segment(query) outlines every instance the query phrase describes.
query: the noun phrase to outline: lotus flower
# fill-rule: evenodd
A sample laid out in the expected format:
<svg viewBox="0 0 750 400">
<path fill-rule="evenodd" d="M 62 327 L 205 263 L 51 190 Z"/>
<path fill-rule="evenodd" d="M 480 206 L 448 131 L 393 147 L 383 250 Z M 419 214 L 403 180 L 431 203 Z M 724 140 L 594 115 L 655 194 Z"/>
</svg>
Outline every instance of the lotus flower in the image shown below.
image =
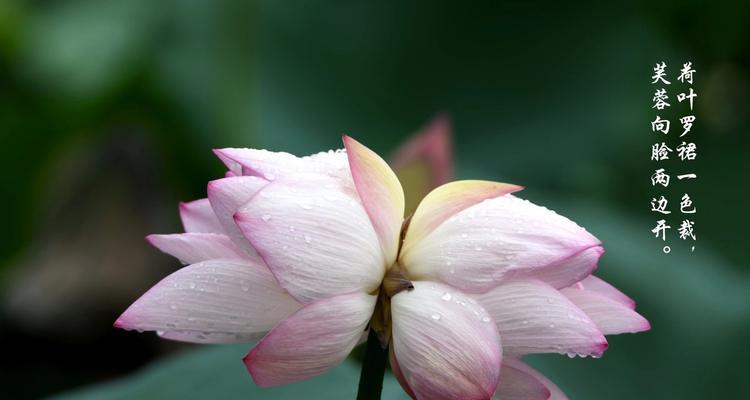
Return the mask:
<svg viewBox="0 0 750 400">
<path fill-rule="evenodd" d="M 565 397 L 555 385 L 520 360 L 523 355 L 541 352 L 600 357 L 608 345 L 604 335 L 647 330 L 650 324 L 634 311 L 634 302 L 610 285 L 591 275 L 604 251 L 599 240 L 569 219 L 510 194 L 523 189 L 516 185 L 483 181 L 457 181 L 437 187 L 423 199 L 412 216 L 404 221 L 404 194 L 396 175 L 378 155 L 350 137 L 343 136 L 345 149 L 299 158 L 289 154 L 250 149 L 222 149 L 215 152 L 228 168 L 227 177 L 209 182 L 207 198 L 180 205 L 180 213 L 186 233 L 147 236 L 153 245 L 189 265 L 166 277 L 134 303 L 115 323 L 118 328 L 155 331 L 164 338 L 201 343 L 229 343 L 259 340 L 243 360 L 257 385 L 280 385 L 313 377 L 341 363 L 371 328 L 389 350 L 392 369 L 404 389 L 415 399 L 559 399 Z"/>
</svg>

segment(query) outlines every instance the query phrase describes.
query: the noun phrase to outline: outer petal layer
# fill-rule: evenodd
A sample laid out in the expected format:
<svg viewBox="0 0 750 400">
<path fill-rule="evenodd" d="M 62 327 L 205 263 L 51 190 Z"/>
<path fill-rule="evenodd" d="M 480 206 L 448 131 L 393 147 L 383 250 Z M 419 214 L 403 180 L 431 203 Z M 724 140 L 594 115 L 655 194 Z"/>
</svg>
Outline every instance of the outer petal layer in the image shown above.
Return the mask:
<svg viewBox="0 0 750 400">
<path fill-rule="evenodd" d="M 409 391 L 419 399 L 491 399 L 497 385 L 502 352 L 496 327 L 483 308 L 473 299 L 445 285 L 427 282 L 413 282 L 415 289 L 401 292 L 393 296 L 391 305 L 393 329 L 392 341 L 395 360 Z"/>
<path fill-rule="evenodd" d="M 511 195 L 506 195 L 486 200 L 467 208 L 445 221 L 423 239 L 404 249 L 401 259 L 412 279 L 438 280 L 472 293 L 482 293 L 509 279 L 525 277 L 537 277 L 559 287 L 566 287 L 586 277 L 596 266 L 596 262 L 603 251 L 598 240 L 573 222 L 545 208 L 540 207 Z"/>
<path fill-rule="evenodd" d="M 235 216 L 238 226 L 262 257 L 282 286 L 299 301 L 306 303 L 331 295 L 356 291 L 371 292 L 378 287 L 385 271 L 385 261 L 377 236 L 356 193 L 333 178 L 317 175 L 300 174 L 295 177 L 281 178 L 269 184 L 246 204 Z"/>
<path fill-rule="evenodd" d="M 528 280 L 506 282 L 487 293 L 476 296 L 496 323 L 503 342 L 503 349 L 506 354 L 519 355 L 534 353 L 559 353 L 600 356 L 608 346 L 602 333 L 590 318 L 557 290 L 541 281 Z"/>
<path fill-rule="evenodd" d="M 185 232 L 212 233 L 224 233 L 223 228 L 214 214 L 208 199 L 204 198 L 190 202 L 186 202 L 180 203 L 179 209 L 182 222 Z"/>
<path fill-rule="evenodd" d="M 500 382 L 493 400 L 566 400 L 567 398 L 563 392 L 553 383 L 540 373 L 519 360 L 507 358 L 503 362 L 500 374 Z"/>
<path fill-rule="evenodd" d="M 248 258 L 248 254 L 233 243 L 230 238 L 223 234 L 207 233 L 185 233 L 181 234 L 153 234 L 146 237 L 149 242 L 163 252 L 177 258 L 184 264 L 191 264 L 213 259 L 230 258 Z"/>
<path fill-rule="evenodd" d="M 300 381 L 320 374 L 342 362 L 358 342 L 370 319 L 375 305 L 376 296 L 355 292 L 329 297 L 309 304 L 271 330 L 244 359 L 246 365 L 256 384 L 260 386 L 272 386 Z"/>
<path fill-rule="evenodd" d="M 192 342 L 207 343 L 224 343 L 245 342 L 257 339 L 279 322 L 298 309 L 300 305 L 281 289 L 265 266 L 248 260 L 213 260 L 187 266 L 166 277 L 130 306 L 115 322 L 116 327 L 141 331 L 150 330 L 159 332 L 163 337 Z"/>
<path fill-rule="evenodd" d="M 377 233 L 384 251 L 387 265 L 391 265 L 395 261 L 399 245 L 400 231 L 403 220 L 405 204 L 403 190 L 398 179 L 386 162 L 370 149 L 348 136 L 344 136 L 343 141 L 346 148 L 350 167 L 355 186 L 374 228 Z"/>
<path fill-rule="evenodd" d="M 650 323 L 643 317 L 626 305 L 610 298 L 596 291 L 576 288 L 567 288 L 560 290 L 563 294 L 590 317 L 604 334 L 635 333 L 650 330 Z"/>
</svg>

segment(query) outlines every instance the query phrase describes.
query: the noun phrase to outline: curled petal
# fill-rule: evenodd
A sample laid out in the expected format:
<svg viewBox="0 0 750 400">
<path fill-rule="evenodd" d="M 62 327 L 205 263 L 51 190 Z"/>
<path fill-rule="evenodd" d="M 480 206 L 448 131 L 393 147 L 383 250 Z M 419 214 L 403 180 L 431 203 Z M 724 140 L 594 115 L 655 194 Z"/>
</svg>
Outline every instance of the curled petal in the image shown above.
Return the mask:
<svg viewBox="0 0 750 400">
<path fill-rule="evenodd" d="M 504 281 L 516 278 L 537 277 L 559 288 L 568 286 L 586 277 L 595 268 L 599 257 L 603 252 L 599 240 L 571 221 L 547 209 L 510 195 L 505 195 L 486 200 L 467 208 L 446 220 L 421 240 L 409 243 L 410 247 L 404 247 L 401 260 L 412 278 L 438 280 L 472 293 L 483 293 Z"/>
<path fill-rule="evenodd" d="M 590 275 L 571 287 L 573 287 L 596 292 L 606 297 L 616 301 L 624 305 L 629 308 L 634 309 L 635 307 L 635 301 L 607 282 L 593 275 Z"/>
<path fill-rule="evenodd" d="M 503 341 L 503 349 L 506 354 L 519 355 L 534 353 L 555 353 L 601 356 L 607 346 L 606 340 L 596 324 L 580 309 L 557 290 L 543 282 L 534 280 L 519 280 L 505 283 L 488 292 L 476 297 L 495 321 Z"/>
<path fill-rule="evenodd" d="M 329 297 L 309 304 L 282 322 L 267 334 L 244 359 L 246 365 L 256 384 L 260 386 L 272 386 L 300 381 L 320 374 L 342 362 L 359 341 L 372 315 L 376 297 L 365 293 L 355 292 Z"/>
<path fill-rule="evenodd" d="M 420 399 L 490 399 L 497 387 L 502 352 L 497 329 L 484 309 L 473 299 L 448 286 L 429 282 L 413 282 L 414 289 L 400 292 L 393 297 L 391 302 L 393 336 L 392 340 L 395 363 L 406 385 L 405 389 Z"/>
<path fill-rule="evenodd" d="M 218 220 L 233 242 L 242 248 L 252 256 L 256 256 L 255 250 L 241 232 L 234 220 L 234 214 L 261 189 L 268 184 L 268 181 L 254 176 L 238 176 L 214 180 L 209 182 L 207 187 L 208 199 Z"/>
<path fill-rule="evenodd" d="M 560 291 L 579 308 L 585 312 L 596 324 L 603 333 L 607 335 L 611 334 L 632 333 L 647 331 L 651 328 L 647 320 L 628 306 L 593 290 L 573 288 L 565 288 Z"/>
<path fill-rule="evenodd" d="M 242 231 L 262 257 L 282 286 L 299 301 L 305 303 L 335 294 L 345 293 L 357 290 L 367 292 L 377 289 L 385 272 L 385 261 L 377 236 L 356 192 L 343 186 L 338 180 L 320 175 L 299 174 L 295 177 L 280 178 L 268 185 L 248 202 L 235 216 L 235 220 Z"/>
<path fill-rule="evenodd" d="M 350 167 L 355 186 L 374 228 L 378 235 L 386 257 L 386 264 L 391 265 L 395 260 L 399 244 L 399 240 L 405 205 L 403 190 L 398 179 L 386 162 L 370 149 L 348 136 L 344 136 L 343 141 L 346 148 Z"/>
<path fill-rule="evenodd" d="M 553 383 L 540 373 L 519 360 L 511 358 L 506 358 L 503 362 L 500 374 L 500 382 L 493 400 L 567 400 L 565 394 Z"/>
<path fill-rule="evenodd" d="M 265 266 L 250 260 L 226 259 L 206 261 L 184 267 L 163 279 L 129 307 L 115 322 L 115 326 L 129 330 L 156 331 L 163 337 L 190 342 L 207 343 L 230 343 L 247 342 L 259 338 L 280 321 L 298 309 L 300 305 L 281 289 Z"/>
<path fill-rule="evenodd" d="M 211 233 L 224 233 L 224 230 L 219 222 L 212 209 L 208 199 L 204 198 L 190 202 L 182 202 L 179 206 L 180 215 L 185 232 Z"/>
<path fill-rule="evenodd" d="M 207 233 L 184 233 L 182 234 L 153 234 L 146 237 L 147 241 L 163 252 L 172 256 L 178 259 L 185 264 L 191 264 L 212 259 L 231 258 L 248 258 L 248 254 L 233 243 L 230 238 L 223 234 Z"/>
</svg>

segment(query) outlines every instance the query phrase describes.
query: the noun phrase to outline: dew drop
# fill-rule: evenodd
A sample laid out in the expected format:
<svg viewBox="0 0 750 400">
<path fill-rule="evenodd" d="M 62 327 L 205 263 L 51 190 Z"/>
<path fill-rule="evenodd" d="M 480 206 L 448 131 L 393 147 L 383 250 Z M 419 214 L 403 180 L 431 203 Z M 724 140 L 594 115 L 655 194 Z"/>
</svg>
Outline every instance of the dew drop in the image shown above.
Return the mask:
<svg viewBox="0 0 750 400">
<path fill-rule="evenodd" d="M 431 316 L 432 319 L 435 320 L 439 320 L 441 319 L 441 315 L 437 313 L 433 313 Z"/>
<path fill-rule="evenodd" d="M 452 297 L 453 296 L 449 293 L 447 292 L 441 296 L 441 299 L 444 301 L 450 301 Z"/>
<path fill-rule="evenodd" d="M 490 318 L 486 316 L 482 318 L 482 322 L 486 322 L 484 323 L 490 322 Z"/>
<path fill-rule="evenodd" d="M 159 330 L 157 330 L 156 333 L 158 336 L 163 336 L 165 333 L 165 331 Z"/>
<path fill-rule="evenodd" d="M 547 298 L 547 302 L 550 304 L 554 303 L 554 300 L 551 298 Z"/>
<path fill-rule="evenodd" d="M 176 310 L 177 308 L 177 306 L 173 304 L 169 304 L 171 305 L 169 306 L 171 310 Z"/>
<path fill-rule="evenodd" d="M 556 326 L 553 324 L 549 324 L 550 329 L 551 328 L 554 328 Z"/>
<path fill-rule="evenodd" d="M 196 284 L 194 282 L 190 282 L 189 287 L 191 288 L 189 289 L 194 289 L 196 288 Z"/>
<path fill-rule="evenodd" d="M 468 236 L 468 234 L 464 233 L 462 233 L 461 236 L 463 238 L 467 238 Z"/>
<path fill-rule="evenodd" d="M 265 214 L 262 216 L 262 220 L 267 222 L 268 221 L 271 219 L 271 215 L 267 214 Z"/>
<path fill-rule="evenodd" d="M 312 240 L 310 236 L 308 235 L 304 235 L 304 239 L 306 243 L 310 244 Z"/>
</svg>

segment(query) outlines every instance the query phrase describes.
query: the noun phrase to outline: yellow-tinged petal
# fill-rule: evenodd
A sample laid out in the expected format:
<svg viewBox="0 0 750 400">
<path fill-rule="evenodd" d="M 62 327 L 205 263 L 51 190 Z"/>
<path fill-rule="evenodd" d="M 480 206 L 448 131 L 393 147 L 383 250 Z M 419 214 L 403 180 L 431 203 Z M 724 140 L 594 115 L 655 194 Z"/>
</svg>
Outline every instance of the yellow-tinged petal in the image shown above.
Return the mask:
<svg viewBox="0 0 750 400">
<path fill-rule="evenodd" d="M 445 184 L 433 190 L 422 200 L 410 221 L 403 245 L 402 254 L 406 253 L 412 245 L 425 237 L 446 220 L 461 211 L 484 200 L 523 190 L 523 186 L 497 182 L 478 180 L 462 180 Z"/>
<path fill-rule="evenodd" d="M 398 248 L 399 240 L 405 205 L 403 189 L 395 174 L 384 160 L 374 152 L 365 146 L 348 136 L 344 135 L 343 142 L 346 148 L 350 167 L 355 186 L 379 239 L 386 257 L 387 265 L 391 265 L 395 260 Z"/>
</svg>

